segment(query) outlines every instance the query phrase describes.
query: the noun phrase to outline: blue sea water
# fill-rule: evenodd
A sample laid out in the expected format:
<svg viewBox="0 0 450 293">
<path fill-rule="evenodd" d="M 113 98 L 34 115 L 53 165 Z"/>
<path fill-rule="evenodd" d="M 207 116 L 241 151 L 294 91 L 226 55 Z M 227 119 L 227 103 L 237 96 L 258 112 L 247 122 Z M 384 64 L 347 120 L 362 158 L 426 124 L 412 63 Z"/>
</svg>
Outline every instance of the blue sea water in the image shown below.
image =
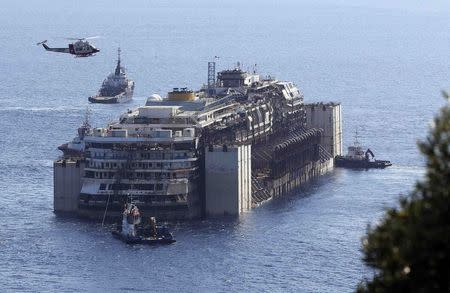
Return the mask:
<svg viewBox="0 0 450 293">
<path fill-rule="evenodd" d="M 361 240 L 368 224 L 377 224 L 387 207 L 395 206 L 400 195 L 408 193 L 424 173 L 424 162 L 416 147 L 417 140 L 425 138 L 430 122 L 444 102 L 439 91 L 450 87 L 450 4 L 446 1 L 370 1 L 366 0 L 232 1 L 79 1 L 21 0 L 13 2 L 2 1 L 0 7 L 0 245 L 0 292 L 124 292 L 128 291 L 181 292 L 352 292 L 362 278 L 369 278 L 373 272 L 362 263 Z M 122 48 L 123 63 L 136 83 L 135 101 L 121 105 L 90 105 L 94 125 L 101 126 L 127 109 L 142 105 L 151 93 L 163 94 L 173 87 L 186 86 L 196 88 L 207 81 L 207 62 L 219 55 L 218 68 L 223 69 L 233 66 L 237 60 L 250 69 L 255 63 L 261 73 L 293 81 L 303 90 L 306 101 L 340 101 L 343 106 L 345 147 L 352 142 L 352 134 L 359 126 L 363 143 L 371 148 L 379 158 L 391 159 L 395 166 L 384 170 L 355 171 L 338 169 L 295 194 L 270 202 L 235 219 L 224 219 L 178 223 L 173 226 L 178 242 L 166 247 L 127 246 L 111 238 L 109 230 L 97 224 L 56 217 L 52 212 L 53 188 L 52 160 L 60 154 L 56 147 L 72 138 L 83 119 L 88 97 L 96 92 L 103 78 L 114 69 L 117 46 Z M 34 44 L 47 38 L 50 46 L 65 46 L 64 37 L 82 37 L 100 34 L 103 38 L 93 41 L 102 51 L 93 58 L 80 58 L 46 52 Z"/>
</svg>

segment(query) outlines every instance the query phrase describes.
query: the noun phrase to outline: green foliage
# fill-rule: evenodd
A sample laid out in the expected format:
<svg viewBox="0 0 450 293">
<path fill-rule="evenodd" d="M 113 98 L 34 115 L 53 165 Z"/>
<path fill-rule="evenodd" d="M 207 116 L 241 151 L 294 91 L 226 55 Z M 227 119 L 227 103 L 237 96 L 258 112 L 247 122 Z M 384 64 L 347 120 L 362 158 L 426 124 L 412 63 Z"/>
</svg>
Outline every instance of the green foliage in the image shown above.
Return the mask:
<svg viewBox="0 0 450 293">
<path fill-rule="evenodd" d="M 449 292 L 450 276 L 449 271 L 450 263 L 449 259 L 450 245 L 450 117 L 450 108 L 448 103 L 434 120 L 434 124 L 425 142 L 419 143 L 419 147 L 426 159 L 426 175 L 424 180 L 416 184 L 416 188 L 409 197 L 400 199 L 400 207 L 389 209 L 380 224 L 374 228 L 369 227 L 367 235 L 363 241 L 364 262 L 375 269 L 375 275 L 372 280 L 367 280 L 359 285 L 357 292 Z M 448 94 L 444 93 L 445 98 L 449 99 Z"/>
</svg>

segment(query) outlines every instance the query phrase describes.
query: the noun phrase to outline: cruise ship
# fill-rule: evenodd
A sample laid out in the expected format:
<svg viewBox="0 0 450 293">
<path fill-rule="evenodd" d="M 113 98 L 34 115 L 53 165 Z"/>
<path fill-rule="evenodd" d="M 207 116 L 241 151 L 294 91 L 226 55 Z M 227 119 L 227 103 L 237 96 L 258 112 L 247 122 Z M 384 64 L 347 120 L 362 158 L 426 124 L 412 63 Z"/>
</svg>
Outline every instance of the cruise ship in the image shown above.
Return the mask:
<svg viewBox="0 0 450 293">
<path fill-rule="evenodd" d="M 89 97 L 89 101 L 93 103 L 106 103 L 104 104 L 121 103 L 126 102 L 131 100 L 133 95 L 134 87 L 135 86 L 134 81 L 128 79 L 125 68 L 121 66 L 120 52 L 121 52 L 119 47 L 118 52 L 118 58 L 116 67 L 114 72 L 107 76 L 107 77 L 103 82 L 99 91 L 97 95 Z"/>
<path fill-rule="evenodd" d="M 307 124 L 307 120 L 303 95 L 293 83 L 272 78 L 263 78 L 259 74 L 246 72 L 239 67 L 219 72 L 216 79 L 215 69 L 210 63 L 208 85 L 195 92 L 186 88 L 175 88 L 164 97 L 155 94 L 149 97 L 144 105 L 121 115 L 118 120 L 100 128 L 90 128 L 85 122 L 74 142 L 61 149 L 65 154 L 55 162 L 55 212 L 74 212 L 79 216 L 92 219 L 119 218 L 127 198 L 131 196 L 144 214 L 164 219 L 188 219 L 230 214 L 238 214 L 274 197 L 285 194 L 311 179 L 327 172 L 333 167 L 333 151 L 320 143 L 325 130 Z M 327 116 L 322 120 L 335 119 Z"/>
</svg>

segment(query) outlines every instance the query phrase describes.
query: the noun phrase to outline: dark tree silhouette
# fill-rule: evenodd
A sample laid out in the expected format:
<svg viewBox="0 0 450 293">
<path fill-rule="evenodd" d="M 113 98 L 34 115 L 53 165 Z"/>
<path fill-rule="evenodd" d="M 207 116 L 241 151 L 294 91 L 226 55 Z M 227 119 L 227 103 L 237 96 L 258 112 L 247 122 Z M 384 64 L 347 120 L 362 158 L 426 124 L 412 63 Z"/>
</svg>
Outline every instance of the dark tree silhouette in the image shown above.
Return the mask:
<svg viewBox="0 0 450 293">
<path fill-rule="evenodd" d="M 367 235 L 363 241 L 364 262 L 376 270 L 372 280 L 366 280 L 359 285 L 357 292 L 449 292 L 450 276 L 449 272 L 450 264 L 449 256 L 450 248 L 450 110 L 448 102 L 442 109 L 439 114 L 434 120 L 434 124 L 427 137 L 426 141 L 419 143 L 419 148 L 426 159 L 426 174 L 424 179 L 416 184 L 415 190 L 407 197 L 400 199 L 400 208 L 393 208 L 388 210 L 380 224 L 373 228 L 369 227 Z M 449 100 L 448 94 L 444 93 L 445 98 Z"/>
</svg>

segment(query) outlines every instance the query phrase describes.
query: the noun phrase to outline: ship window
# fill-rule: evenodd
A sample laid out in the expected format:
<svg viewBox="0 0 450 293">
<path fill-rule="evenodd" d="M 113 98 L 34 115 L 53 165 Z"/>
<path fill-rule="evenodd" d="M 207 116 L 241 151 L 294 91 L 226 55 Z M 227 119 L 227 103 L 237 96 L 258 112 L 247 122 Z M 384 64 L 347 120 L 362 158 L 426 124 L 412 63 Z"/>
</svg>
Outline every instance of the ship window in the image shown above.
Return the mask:
<svg viewBox="0 0 450 293">
<path fill-rule="evenodd" d="M 86 173 L 85 173 L 87 178 L 93 178 L 94 176 L 94 172 L 92 171 L 86 171 Z"/>
<path fill-rule="evenodd" d="M 106 188 L 106 184 L 102 183 L 103 184 L 100 184 L 99 190 L 105 190 Z"/>
<path fill-rule="evenodd" d="M 154 188 L 151 186 L 153 184 L 140 184 L 139 187 L 140 190 L 149 190 Z"/>
<path fill-rule="evenodd" d="M 131 185 L 129 184 L 117 183 L 119 184 L 112 184 L 112 185 L 111 189 L 114 190 L 126 190 L 131 189 Z"/>
</svg>

